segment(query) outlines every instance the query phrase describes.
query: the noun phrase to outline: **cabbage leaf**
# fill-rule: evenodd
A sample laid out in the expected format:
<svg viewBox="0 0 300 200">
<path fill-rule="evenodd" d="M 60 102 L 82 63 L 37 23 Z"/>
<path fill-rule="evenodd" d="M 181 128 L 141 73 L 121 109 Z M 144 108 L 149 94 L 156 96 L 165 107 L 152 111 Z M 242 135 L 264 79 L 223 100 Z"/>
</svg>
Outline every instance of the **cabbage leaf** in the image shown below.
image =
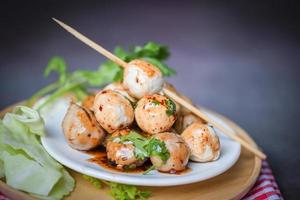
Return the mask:
<svg viewBox="0 0 300 200">
<path fill-rule="evenodd" d="M 12 113 L 7 113 L 1 121 L 0 119 L 0 176 L 5 176 L 7 184 L 15 188 L 29 193 L 41 199 L 54 200 L 61 199 L 72 191 L 76 182 L 63 167 L 51 157 L 48 154 L 40 143 L 39 137 L 44 135 L 44 122 L 37 111 L 24 106 L 16 106 Z"/>
</svg>

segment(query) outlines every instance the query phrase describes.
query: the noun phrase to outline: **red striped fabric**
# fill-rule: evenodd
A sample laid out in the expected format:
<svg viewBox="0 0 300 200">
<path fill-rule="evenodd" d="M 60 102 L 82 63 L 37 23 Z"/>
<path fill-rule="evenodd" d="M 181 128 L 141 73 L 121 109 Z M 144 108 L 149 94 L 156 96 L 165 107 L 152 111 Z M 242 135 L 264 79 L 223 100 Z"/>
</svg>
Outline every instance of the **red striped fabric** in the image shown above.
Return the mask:
<svg viewBox="0 0 300 200">
<path fill-rule="evenodd" d="M 276 182 L 271 169 L 269 165 L 266 161 L 262 161 L 262 168 L 259 176 L 254 186 L 243 199 L 244 200 L 283 200 L 283 198 Z"/>
<path fill-rule="evenodd" d="M 283 198 L 276 182 L 271 169 L 269 165 L 266 161 L 263 161 L 262 166 L 262 168 L 258 179 L 254 186 L 250 191 L 243 199 L 244 200 L 283 200 Z M 1 193 L 0 194 L 0 200 L 10 200 Z"/>
</svg>

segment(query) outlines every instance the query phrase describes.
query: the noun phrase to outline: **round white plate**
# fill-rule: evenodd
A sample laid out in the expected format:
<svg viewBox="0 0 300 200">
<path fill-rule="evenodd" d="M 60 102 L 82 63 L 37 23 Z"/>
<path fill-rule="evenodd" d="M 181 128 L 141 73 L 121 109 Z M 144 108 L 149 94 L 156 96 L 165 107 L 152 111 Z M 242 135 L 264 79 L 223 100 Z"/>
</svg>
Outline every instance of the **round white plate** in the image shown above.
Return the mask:
<svg viewBox="0 0 300 200">
<path fill-rule="evenodd" d="M 87 161 L 91 156 L 85 153 L 75 150 L 68 146 L 63 134 L 61 126 L 61 123 L 68 106 L 69 102 L 61 99 L 49 107 L 42 110 L 42 115 L 45 121 L 46 127 L 46 136 L 41 139 L 43 145 L 48 153 L 59 162 L 68 167 L 80 173 L 104 180 L 127 184 L 146 186 L 168 186 L 188 184 L 205 180 L 218 175 L 226 171 L 236 162 L 239 157 L 241 148 L 239 143 L 233 141 L 226 137 L 218 130 L 216 130 L 220 137 L 221 147 L 221 153 L 220 157 L 217 161 L 206 163 L 201 163 L 189 162 L 188 166 L 191 170 L 186 173 L 183 173 L 179 175 L 160 173 L 155 170 L 146 175 L 140 174 L 134 174 L 111 171 L 91 162 Z M 230 130 L 231 128 L 222 120 L 211 113 L 206 111 L 209 116 L 221 124 L 226 128 Z"/>
</svg>

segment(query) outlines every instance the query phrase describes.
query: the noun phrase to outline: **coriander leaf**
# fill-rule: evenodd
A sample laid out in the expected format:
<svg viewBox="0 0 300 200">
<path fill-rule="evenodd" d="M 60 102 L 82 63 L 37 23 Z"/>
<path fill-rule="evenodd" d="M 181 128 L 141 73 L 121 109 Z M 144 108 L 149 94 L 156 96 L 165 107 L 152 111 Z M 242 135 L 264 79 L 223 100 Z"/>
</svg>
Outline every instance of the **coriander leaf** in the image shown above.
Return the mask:
<svg viewBox="0 0 300 200">
<path fill-rule="evenodd" d="M 47 77 L 48 77 L 51 72 L 56 71 L 58 73 L 59 77 L 59 81 L 60 83 L 64 83 L 65 82 L 67 77 L 67 73 L 66 71 L 67 67 L 65 62 L 63 58 L 59 57 L 53 57 L 49 62 L 44 72 L 44 76 Z"/>
<path fill-rule="evenodd" d="M 134 51 L 135 56 L 140 58 L 143 57 L 149 57 L 157 59 L 161 61 L 166 60 L 164 59 L 168 58 L 169 54 L 168 48 L 165 46 L 163 46 L 153 42 L 148 42 L 148 43 L 143 46 L 144 47 L 138 46 L 134 47 L 133 53 Z"/>
<path fill-rule="evenodd" d="M 103 64 L 100 67 L 97 71 L 85 70 L 78 70 L 72 73 L 71 75 L 71 79 L 76 80 L 81 80 L 89 84 L 88 85 L 88 86 L 93 87 L 98 87 L 113 81 L 120 81 L 117 79 L 120 79 L 120 74 L 123 69 L 111 61 L 108 61 Z"/>
<path fill-rule="evenodd" d="M 166 114 L 169 116 L 174 115 L 176 112 L 176 104 L 170 99 L 168 99 L 165 101 L 167 106 Z"/>
<path fill-rule="evenodd" d="M 116 200 L 134 200 L 139 199 L 143 200 L 147 199 L 150 195 L 150 192 L 138 190 L 136 186 L 131 185 L 119 184 L 121 183 L 108 182 L 108 184 L 110 188 L 110 193 L 115 199 Z"/>
<path fill-rule="evenodd" d="M 133 131 L 132 130 L 129 134 L 121 136 L 121 142 L 130 141 L 132 142 L 135 148 L 134 150 L 135 156 L 136 158 L 140 160 L 144 160 L 146 157 L 150 157 L 149 156 L 145 148 L 148 142 L 146 138 L 139 134 Z"/>
<path fill-rule="evenodd" d="M 167 148 L 164 142 L 155 138 L 151 138 L 147 145 L 147 151 L 150 156 L 156 156 L 160 157 L 160 159 L 164 162 L 165 162 L 169 159 L 170 155 L 170 153 Z"/>
<path fill-rule="evenodd" d="M 136 200 L 138 199 L 145 200 L 150 197 L 150 194 L 152 194 L 148 191 L 143 191 L 139 190 L 136 186 L 123 184 L 112 182 L 102 180 L 98 179 L 85 175 L 83 175 L 83 178 L 87 180 L 93 184 L 96 188 L 101 188 L 103 184 L 104 184 L 110 188 L 109 193 L 113 196 L 115 200 Z"/>
<path fill-rule="evenodd" d="M 83 178 L 90 182 L 91 183 L 98 189 L 102 188 L 102 184 L 100 180 L 93 177 L 87 175 L 83 175 Z"/>
<path fill-rule="evenodd" d="M 128 54 L 124 49 L 120 47 L 116 47 L 114 51 L 114 54 L 118 57 L 123 60 L 126 60 L 128 56 Z"/>
<path fill-rule="evenodd" d="M 168 48 L 168 47 L 161 45 L 158 44 L 154 42 L 148 42 L 144 47 L 144 49 L 151 51 L 157 55 L 155 57 L 160 60 L 164 60 L 168 58 L 170 54 Z"/>
</svg>

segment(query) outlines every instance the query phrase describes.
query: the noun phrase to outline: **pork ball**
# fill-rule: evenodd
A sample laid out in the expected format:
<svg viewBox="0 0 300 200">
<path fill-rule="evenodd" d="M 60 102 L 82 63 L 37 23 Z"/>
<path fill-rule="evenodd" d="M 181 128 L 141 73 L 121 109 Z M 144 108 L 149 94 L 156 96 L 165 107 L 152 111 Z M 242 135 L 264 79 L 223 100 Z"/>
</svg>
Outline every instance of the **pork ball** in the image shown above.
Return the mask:
<svg viewBox="0 0 300 200">
<path fill-rule="evenodd" d="M 63 120 L 62 125 L 64 135 L 69 145 L 73 148 L 79 150 L 89 150 L 99 145 L 103 140 L 105 136 L 105 132 L 100 125 L 99 125 L 91 111 L 76 104 L 71 102 L 71 103 Z"/>
<path fill-rule="evenodd" d="M 107 132 L 111 133 L 119 129 L 120 129 L 124 128 L 128 126 L 133 122 L 134 118 L 134 111 L 130 101 L 119 93 L 111 90 L 103 90 L 98 93 L 95 98 L 93 106 L 93 110 L 97 120 L 100 124 Z"/>
<path fill-rule="evenodd" d="M 152 156 L 150 157 L 152 164 L 156 167 L 158 171 L 173 173 L 174 173 L 185 170 L 189 159 L 190 153 L 190 151 L 187 145 L 181 136 L 177 134 L 170 132 L 166 132 L 162 133 L 159 133 L 153 136 L 155 138 L 159 140 L 164 142 L 170 154 L 169 158 L 165 163 L 160 157 L 156 156 Z"/>
<path fill-rule="evenodd" d="M 124 87 L 129 91 L 130 95 L 138 99 L 139 99 L 146 95 L 151 95 L 158 92 L 162 89 L 164 80 L 163 81 L 163 76 L 160 70 L 156 67 L 151 64 L 150 63 L 143 60 L 134 60 L 130 62 L 129 62 L 126 68 L 125 67 L 123 82 Z"/>
<path fill-rule="evenodd" d="M 187 114 L 182 117 L 182 131 L 184 131 L 187 127 L 196 122 L 199 124 L 205 124 L 205 121 L 191 113 Z"/>
<path fill-rule="evenodd" d="M 92 110 L 93 104 L 95 99 L 95 95 L 90 95 L 86 97 L 82 102 L 82 106 L 90 110 Z"/>
<path fill-rule="evenodd" d="M 156 133 L 163 132 L 171 128 L 174 123 L 176 119 L 176 106 L 173 101 L 168 98 L 167 97 L 162 95 L 155 94 L 153 95 L 148 95 L 139 100 L 136 107 L 135 112 L 135 118 L 138 125 L 142 130 L 150 134 L 154 134 Z"/>
<path fill-rule="evenodd" d="M 191 154 L 190 159 L 197 162 L 206 162 L 213 161 L 218 159 L 220 154 L 220 143 L 219 138 L 216 133 L 216 132 L 212 126 L 210 125 L 199 123 L 194 123 L 188 127 L 181 135 L 185 141 L 188 145 L 191 151 Z"/>
<path fill-rule="evenodd" d="M 132 142 L 127 141 L 122 143 L 120 138 L 121 136 L 129 134 L 131 130 L 129 129 L 120 129 L 122 130 L 118 130 L 112 134 L 110 138 L 107 139 L 106 148 L 107 153 L 107 157 L 111 162 L 115 163 L 118 169 L 124 169 L 126 165 L 126 167 L 130 168 L 134 168 L 138 166 L 141 166 L 144 162 L 144 160 L 140 160 L 136 158 L 134 153 L 135 147 Z"/>
<path fill-rule="evenodd" d="M 125 97 L 126 98 L 133 103 L 137 102 L 136 101 L 136 99 L 130 96 L 128 93 L 127 88 L 126 90 L 121 82 L 115 82 L 110 84 L 109 84 L 103 89 L 106 90 L 112 90 L 119 93 Z"/>
</svg>

